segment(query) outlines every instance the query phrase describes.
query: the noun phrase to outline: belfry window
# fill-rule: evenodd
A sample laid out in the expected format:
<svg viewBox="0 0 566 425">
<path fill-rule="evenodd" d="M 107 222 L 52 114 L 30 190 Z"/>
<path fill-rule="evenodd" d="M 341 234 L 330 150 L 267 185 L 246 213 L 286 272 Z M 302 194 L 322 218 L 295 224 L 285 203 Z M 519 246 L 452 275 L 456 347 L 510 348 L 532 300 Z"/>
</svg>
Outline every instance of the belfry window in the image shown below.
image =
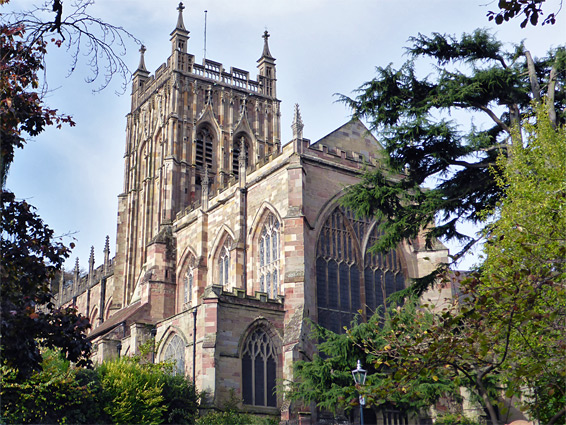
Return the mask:
<svg viewBox="0 0 566 425">
<path fill-rule="evenodd" d="M 219 283 L 222 287 L 227 289 L 229 285 L 230 271 L 230 250 L 232 243 L 232 239 L 228 236 L 225 241 L 220 251 L 218 258 L 218 271 Z"/>
<path fill-rule="evenodd" d="M 242 379 L 243 403 L 247 405 L 277 407 L 276 386 L 276 381 L 277 359 L 275 348 L 271 339 L 264 329 L 258 328 L 247 338 L 242 355 Z"/>
<path fill-rule="evenodd" d="M 265 222 L 262 229 L 259 241 L 259 260 L 260 290 L 267 293 L 270 298 L 276 298 L 279 292 L 280 269 L 279 265 L 280 251 L 280 224 L 274 214 L 270 213 Z"/>
<path fill-rule="evenodd" d="M 379 234 L 376 227 L 368 220 L 356 218 L 350 210 L 339 206 L 333 211 L 324 224 L 319 237 L 317 248 L 316 268 L 318 319 L 320 325 L 337 333 L 343 332 L 343 327 L 348 327 L 360 309 L 366 309 L 366 314 L 371 315 L 379 308 L 384 309 L 386 297 L 405 287 L 405 278 L 398 253 L 394 250 L 384 255 L 370 253 L 367 249 L 376 243 Z M 366 255 L 362 255 L 362 242 L 368 238 Z"/>
<path fill-rule="evenodd" d="M 211 133 L 209 129 L 203 126 L 197 133 L 195 144 L 196 154 L 195 163 L 198 168 L 204 169 L 205 166 L 212 168 L 213 162 L 213 138 Z"/>
<path fill-rule="evenodd" d="M 167 361 L 171 361 L 173 364 L 173 375 L 185 375 L 185 364 L 184 351 L 185 345 L 181 337 L 174 335 L 169 341 L 165 347 L 164 352 L 163 359 Z"/>
<path fill-rule="evenodd" d="M 234 143 L 232 153 L 232 172 L 237 178 L 239 174 L 239 163 L 242 144 L 242 138 L 244 138 L 244 150 L 245 148 L 244 154 L 245 166 L 247 170 L 249 163 L 249 146 L 248 142 L 244 136 L 239 136 L 234 139 Z"/>
</svg>

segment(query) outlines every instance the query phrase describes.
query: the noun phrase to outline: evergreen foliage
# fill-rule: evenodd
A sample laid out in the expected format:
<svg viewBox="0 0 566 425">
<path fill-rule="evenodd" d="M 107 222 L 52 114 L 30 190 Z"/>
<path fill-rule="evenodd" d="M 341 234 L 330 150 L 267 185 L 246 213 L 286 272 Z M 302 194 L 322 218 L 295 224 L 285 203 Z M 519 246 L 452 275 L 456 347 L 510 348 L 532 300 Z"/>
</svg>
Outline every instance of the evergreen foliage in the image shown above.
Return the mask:
<svg viewBox="0 0 566 425">
<path fill-rule="evenodd" d="M 509 400 L 521 400 L 515 405 L 542 423 L 553 424 L 566 414 L 565 398 L 566 367 L 564 363 L 566 303 L 566 132 L 563 125 L 555 129 L 545 106 L 541 104 L 534 108 L 536 114 L 523 128 L 522 143 L 512 143 L 505 155 L 501 154 L 493 171 L 495 182 L 503 194 L 495 209 L 483 214 L 493 218 L 486 228 L 488 242 L 485 248 L 486 258 L 480 270 L 461 282 L 460 297 L 442 308 L 423 305 L 414 322 L 401 320 L 399 315 L 392 318 L 394 331 L 384 335 L 385 342 L 370 332 L 362 342 L 375 364 L 387 363 L 396 370 L 395 385 L 425 375 L 434 378 L 447 372 L 455 384 L 469 388 L 474 400 L 486 410 L 492 423 L 498 423 L 507 413 Z M 421 324 L 424 319 L 428 324 L 425 329 Z"/>
<path fill-rule="evenodd" d="M 292 400 L 302 401 L 307 404 L 314 402 L 320 409 L 336 413 L 350 410 L 359 404 L 359 394 L 365 395 L 367 406 L 373 408 L 384 406 L 393 406 L 413 414 L 422 413 L 442 397 L 458 398 L 458 388 L 446 373 L 431 374 L 426 371 L 419 375 L 406 378 L 399 372 L 404 366 L 395 364 L 388 357 L 377 357 L 368 347 L 378 347 L 387 351 L 388 334 L 405 331 L 409 324 L 416 327 L 407 338 L 418 332 L 426 332 L 431 323 L 432 315 L 419 313 L 416 302 L 409 302 L 405 306 L 393 308 L 383 316 L 378 313 L 362 324 L 354 322 L 346 334 L 337 334 L 312 323 L 313 339 L 320 341 L 317 346 L 320 354 L 314 354 L 312 361 L 297 361 L 295 367 L 295 382 L 291 383 L 287 396 Z M 351 374 L 359 358 L 367 372 L 367 379 L 363 388 L 356 388 Z"/>
<path fill-rule="evenodd" d="M 410 39 L 412 45 L 406 50 L 411 58 L 399 70 L 390 66 L 377 68 L 377 77 L 361 86 L 355 99 L 341 95 L 341 100 L 353 109 L 354 116 L 368 121 L 385 148 L 385 167 L 364 174 L 361 182 L 350 189 L 344 203 L 360 215 L 376 217 L 383 235 L 376 248 L 385 253 L 402 241 L 414 239 L 425 228 L 426 246 L 431 247 L 436 239 L 458 241 L 465 247 L 452 258 L 457 260 L 475 244 L 479 238 L 462 232 L 459 225 L 463 223 L 482 224 L 485 209 L 494 209 L 504 194 L 491 170 L 501 152 L 505 153 L 510 145 L 521 142 L 520 133 L 512 130 L 521 126 L 532 111 L 531 101 L 546 95 L 548 112 L 554 127 L 566 120 L 564 83 L 566 79 L 566 49 L 560 46 L 543 58 L 533 59 L 522 44 L 508 50 L 487 31 L 477 30 L 471 34 L 464 34 L 460 39 L 435 33 L 430 37 L 421 34 Z M 484 128 L 473 125 L 469 129 L 450 118 L 458 110 L 472 115 L 483 115 L 492 123 Z M 416 59 L 433 60 L 438 66 L 432 76 L 419 78 Z M 412 289 L 419 294 L 428 288 L 431 278 L 419 281 Z M 445 270 L 447 265 L 439 265 L 439 271 Z M 433 186 L 426 190 L 423 185 Z"/>
</svg>

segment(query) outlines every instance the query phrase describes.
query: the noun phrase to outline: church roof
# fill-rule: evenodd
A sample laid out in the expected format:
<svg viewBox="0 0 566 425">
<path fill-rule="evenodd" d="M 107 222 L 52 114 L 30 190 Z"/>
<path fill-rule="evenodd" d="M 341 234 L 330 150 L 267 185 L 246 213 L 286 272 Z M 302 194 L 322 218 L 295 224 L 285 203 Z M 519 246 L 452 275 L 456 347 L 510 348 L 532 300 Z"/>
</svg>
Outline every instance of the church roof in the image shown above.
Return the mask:
<svg viewBox="0 0 566 425">
<path fill-rule="evenodd" d="M 313 144 L 313 146 L 318 144 L 334 148 L 339 148 L 343 150 L 347 150 L 364 154 L 366 157 L 375 156 L 378 151 L 382 151 L 384 149 L 367 127 L 358 119 L 353 119 L 336 129 Z"/>
</svg>

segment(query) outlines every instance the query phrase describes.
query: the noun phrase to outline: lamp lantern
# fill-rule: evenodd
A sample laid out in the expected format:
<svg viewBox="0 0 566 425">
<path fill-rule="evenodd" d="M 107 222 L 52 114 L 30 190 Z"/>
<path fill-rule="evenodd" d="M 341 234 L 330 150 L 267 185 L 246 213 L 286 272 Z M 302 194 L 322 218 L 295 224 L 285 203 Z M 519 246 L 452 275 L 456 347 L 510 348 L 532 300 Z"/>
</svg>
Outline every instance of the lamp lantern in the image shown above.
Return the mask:
<svg viewBox="0 0 566 425">
<path fill-rule="evenodd" d="M 356 369 L 352 371 L 353 378 L 356 384 L 360 385 L 364 385 L 366 380 L 367 372 L 366 370 L 362 369 L 360 360 L 358 360 L 357 363 L 357 367 Z"/>
</svg>

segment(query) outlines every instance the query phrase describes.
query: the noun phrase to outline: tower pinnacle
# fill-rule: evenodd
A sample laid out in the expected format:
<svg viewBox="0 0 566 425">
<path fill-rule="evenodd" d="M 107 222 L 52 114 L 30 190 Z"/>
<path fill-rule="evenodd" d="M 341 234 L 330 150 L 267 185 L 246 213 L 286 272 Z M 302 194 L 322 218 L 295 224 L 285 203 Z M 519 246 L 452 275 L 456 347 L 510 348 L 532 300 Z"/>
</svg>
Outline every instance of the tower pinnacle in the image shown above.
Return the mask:
<svg viewBox="0 0 566 425">
<path fill-rule="evenodd" d="M 144 54 L 146 51 L 146 47 L 142 44 L 139 50 L 140 54 L 140 61 L 137 70 L 147 72 L 146 66 L 145 65 Z"/>
<path fill-rule="evenodd" d="M 299 140 L 303 138 L 303 131 L 304 125 L 301 116 L 298 104 L 295 104 L 293 122 L 291 126 L 292 127 L 293 135 L 293 139 L 295 140 Z"/>
<path fill-rule="evenodd" d="M 185 7 L 181 1 L 176 9 L 179 11 L 177 23 L 176 28 L 181 30 L 186 31 L 186 29 L 184 25 L 183 16 L 183 11 L 185 8 Z"/>
<path fill-rule="evenodd" d="M 262 58 L 271 58 L 273 59 L 270 52 L 268 43 L 268 39 L 270 36 L 270 35 L 266 29 L 262 37 L 264 40 L 264 45 L 263 49 Z"/>
</svg>

